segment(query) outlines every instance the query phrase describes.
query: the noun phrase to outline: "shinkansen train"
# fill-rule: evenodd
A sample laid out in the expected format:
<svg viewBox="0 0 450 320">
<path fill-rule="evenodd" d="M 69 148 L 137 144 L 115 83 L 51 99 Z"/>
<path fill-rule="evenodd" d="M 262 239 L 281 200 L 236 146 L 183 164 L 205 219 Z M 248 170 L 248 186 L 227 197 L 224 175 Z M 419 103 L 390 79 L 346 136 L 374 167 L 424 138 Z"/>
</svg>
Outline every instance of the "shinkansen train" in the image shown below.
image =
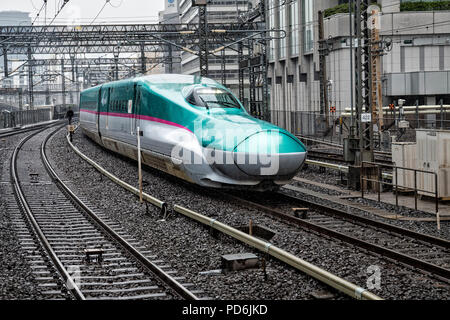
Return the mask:
<svg viewBox="0 0 450 320">
<path fill-rule="evenodd" d="M 292 134 L 274 125 L 250 116 L 240 102 L 230 90 L 215 81 L 208 78 L 188 75 L 165 74 L 146 76 L 103 84 L 83 91 L 80 98 L 80 127 L 87 136 L 106 148 L 133 159 L 138 159 L 137 141 L 140 140 L 142 163 L 198 185 L 219 188 L 242 188 L 262 191 L 276 188 L 289 182 L 302 167 L 307 153 L 304 145 Z"/>
</svg>

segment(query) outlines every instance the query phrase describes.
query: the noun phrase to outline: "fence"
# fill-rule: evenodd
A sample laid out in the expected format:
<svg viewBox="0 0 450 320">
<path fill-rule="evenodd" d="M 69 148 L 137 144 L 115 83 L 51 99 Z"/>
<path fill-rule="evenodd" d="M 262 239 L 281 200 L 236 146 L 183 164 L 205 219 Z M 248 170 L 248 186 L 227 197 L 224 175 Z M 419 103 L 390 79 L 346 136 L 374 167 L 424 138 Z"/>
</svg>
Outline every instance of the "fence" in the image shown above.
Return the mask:
<svg viewBox="0 0 450 320">
<path fill-rule="evenodd" d="M 18 126 L 22 126 L 50 120 L 50 109 L 42 109 L 38 110 L 34 110 L 18 111 L 10 112 L 6 111 L 0 112 L 0 128 L 10 128 Z"/>
<path fill-rule="evenodd" d="M 293 135 L 312 137 L 333 143 L 343 144 L 343 140 L 348 134 L 350 126 L 350 120 L 347 118 L 341 118 L 339 114 L 333 114 L 328 117 L 328 125 L 326 125 L 325 116 L 320 114 L 319 112 L 314 112 L 292 111 L 294 112 L 275 110 L 271 110 L 271 117 L 272 123 L 291 132 Z"/>
<path fill-rule="evenodd" d="M 439 210 L 438 185 L 438 176 L 436 172 L 410 168 L 384 164 L 366 161 L 362 161 L 361 164 L 360 178 L 361 190 L 361 197 L 364 198 L 365 184 L 367 182 L 373 183 L 375 187 L 371 189 L 377 189 L 379 203 L 381 200 L 381 191 L 383 185 L 389 185 L 395 188 L 396 206 L 397 208 L 399 205 L 398 200 L 399 190 L 406 192 L 410 191 L 414 193 L 415 205 L 415 210 L 418 210 L 417 201 L 418 195 L 419 193 L 435 197 L 435 210 L 437 215 Z M 413 185 L 399 183 L 399 170 L 403 171 L 403 175 L 407 172 L 412 172 L 413 180 Z M 423 181 L 425 175 L 432 175 L 434 178 L 434 191 L 426 190 L 425 189 Z M 387 168 L 392 171 L 394 179 L 392 183 L 383 180 L 383 168 Z M 367 174 L 366 169 L 375 169 L 376 173 Z M 418 184 L 418 173 L 420 182 Z M 370 175 L 370 178 L 366 177 Z M 376 179 L 372 178 L 376 177 Z"/>
<path fill-rule="evenodd" d="M 271 119 L 272 123 L 289 131 L 294 135 L 303 136 L 337 144 L 343 144 L 343 139 L 348 136 L 351 123 L 350 117 L 346 114 L 331 113 L 326 124 L 325 116 L 317 112 L 289 111 L 271 110 Z M 383 128 L 380 133 L 377 126 L 374 126 L 374 141 L 375 149 L 380 150 L 390 151 L 391 145 L 391 137 L 395 136 L 395 141 L 415 141 L 415 129 L 421 128 L 428 129 L 450 129 L 450 110 L 440 109 L 436 108 L 434 111 L 426 109 L 418 109 L 413 112 L 409 111 L 402 118 L 406 123 L 400 120 L 398 112 L 392 111 L 384 112 L 383 123 Z"/>
</svg>

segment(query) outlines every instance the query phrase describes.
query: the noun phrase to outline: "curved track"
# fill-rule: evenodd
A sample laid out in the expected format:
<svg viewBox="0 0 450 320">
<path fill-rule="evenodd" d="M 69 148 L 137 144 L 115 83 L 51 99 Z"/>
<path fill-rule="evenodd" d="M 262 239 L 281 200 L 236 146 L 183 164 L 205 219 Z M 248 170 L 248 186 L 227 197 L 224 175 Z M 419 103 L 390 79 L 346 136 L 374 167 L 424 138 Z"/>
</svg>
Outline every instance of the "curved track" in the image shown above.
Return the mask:
<svg viewBox="0 0 450 320">
<path fill-rule="evenodd" d="M 139 243 L 130 237 L 116 224 L 103 214 L 92 211 L 85 203 L 87 199 L 79 199 L 56 174 L 47 159 L 45 147 L 47 141 L 57 130 L 44 129 L 28 136 L 22 140 L 16 148 L 11 159 L 11 178 L 17 200 L 27 220 L 27 224 L 31 227 L 50 258 L 68 290 L 78 299 L 194 299 L 198 299 L 195 291 L 186 289 L 193 284 L 179 282 L 185 277 L 175 277 L 175 271 L 151 254 Z M 91 260 L 86 257 L 92 253 Z"/>
<path fill-rule="evenodd" d="M 56 122 L 52 122 L 36 125 L 31 127 L 14 129 L 3 133 L 0 133 L 0 139 L 6 138 L 12 136 L 25 133 L 36 130 L 42 129 L 48 127 L 53 126 L 58 123 L 60 123 L 63 121 L 60 121 Z"/>
</svg>

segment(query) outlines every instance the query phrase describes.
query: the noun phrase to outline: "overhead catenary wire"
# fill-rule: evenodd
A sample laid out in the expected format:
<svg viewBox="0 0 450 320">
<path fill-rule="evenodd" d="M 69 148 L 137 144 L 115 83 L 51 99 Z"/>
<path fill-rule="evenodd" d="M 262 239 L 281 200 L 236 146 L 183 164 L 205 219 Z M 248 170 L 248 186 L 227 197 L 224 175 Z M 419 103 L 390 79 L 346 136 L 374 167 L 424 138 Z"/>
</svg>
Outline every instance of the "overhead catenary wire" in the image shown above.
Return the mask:
<svg viewBox="0 0 450 320">
<path fill-rule="evenodd" d="M 39 10 L 37 14 L 32 23 L 33 26 L 34 24 L 40 15 L 41 13 L 45 6 L 46 8 L 47 4 L 47 0 L 44 0 L 44 2 L 40 9 Z"/>
<path fill-rule="evenodd" d="M 100 10 L 91 22 L 90 25 L 92 25 L 96 20 L 105 8 L 107 4 L 114 8 L 118 8 L 122 5 L 123 1 L 123 0 L 116 6 L 112 4 L 111 0 L 105 0 L 105 2 L 101 9 Z"/>
<path fill-rule="evenodd" d="M 55 15 L 49 24 L 50 25 L 51 25 L 59 14 L 67 4 L 70 0 L 62 0 L 64 1 L 62 5 L 57 11 L 55 14 Z M 55 8 L 56 10 L 56 7 Z"/>
</svg>

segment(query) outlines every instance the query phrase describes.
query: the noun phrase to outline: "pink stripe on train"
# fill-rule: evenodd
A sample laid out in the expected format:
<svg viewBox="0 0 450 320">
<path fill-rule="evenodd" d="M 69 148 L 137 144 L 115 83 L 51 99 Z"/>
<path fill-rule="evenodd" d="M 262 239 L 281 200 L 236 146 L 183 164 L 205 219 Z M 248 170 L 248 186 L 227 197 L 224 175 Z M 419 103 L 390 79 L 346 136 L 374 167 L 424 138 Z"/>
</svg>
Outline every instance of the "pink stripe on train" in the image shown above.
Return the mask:
<svg viewBox="0 0 450 320">
<path fill-rule="evenodd" d="M 179 124 L 166 120 L 149 116 L 139 115 L 138 114 L 138 119 L 160 123 L 168 125 L 187 130 L 191 133 L 193 133 L 191 130 Z M 135 118 L 137 117 L 133 114 L 117 113 L 109 112 L 100 112 L 100 115 L 104 115 L 117 117 L 128 118 Z M 98 112 L 96 111 L 84 109 L 80 109 L 80 112 L 84 112 L 94 114 L 98 114 Z"/>
</svg>

